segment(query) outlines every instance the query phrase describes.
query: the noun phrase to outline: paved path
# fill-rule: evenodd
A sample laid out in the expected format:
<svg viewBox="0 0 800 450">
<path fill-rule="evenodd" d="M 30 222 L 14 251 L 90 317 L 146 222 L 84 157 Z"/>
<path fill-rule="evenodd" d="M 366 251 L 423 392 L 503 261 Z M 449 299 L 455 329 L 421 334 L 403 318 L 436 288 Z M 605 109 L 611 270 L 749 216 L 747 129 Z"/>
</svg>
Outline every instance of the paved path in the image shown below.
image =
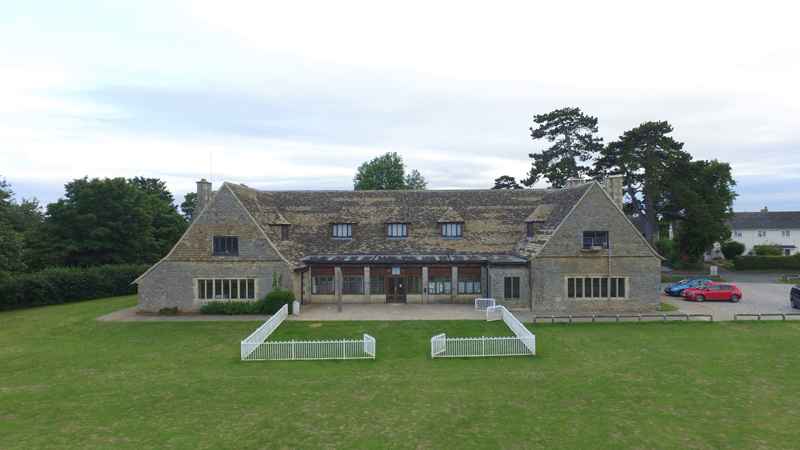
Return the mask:
<svg viewBox="0 0 800 450">
<path fill-rule="evenodd" d="M 743 296 L 739 303 L 707 301 L 702 303 L 687 301 L 681 298 L 675 297 L 662 296 L 662 301 L 680 307 L 680 312 L 692 314 L 698 313 L 705 314 L 712 314 L 717 321 L 733 320 L 734 314 L 739 313 L 796 313 L 800 311 L 792 309 L 789 302 L 790 285 L 774 283 L 755 283 L 737 282 L 736 285 L 742 290 Z"/>
<path fill-rule="evenodd" d="M 777 281 L 782 275 L 794 273 L 791 271 L 763 272 L 755 271 L 730 271 L 720 268 L 719 270 L 720 276 L 728 282 L 743 283 L 757 283 L 776 284 Z"/>
</svg>

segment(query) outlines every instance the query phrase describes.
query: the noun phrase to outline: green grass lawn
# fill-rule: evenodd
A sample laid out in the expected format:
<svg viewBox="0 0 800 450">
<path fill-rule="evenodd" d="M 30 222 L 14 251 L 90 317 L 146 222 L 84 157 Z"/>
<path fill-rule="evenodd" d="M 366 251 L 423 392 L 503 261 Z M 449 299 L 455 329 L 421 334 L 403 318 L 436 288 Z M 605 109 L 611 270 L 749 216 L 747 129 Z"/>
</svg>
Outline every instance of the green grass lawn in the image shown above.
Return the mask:
<svg viewBox="0 0 800 450">
<path fill-rule="evenodd" d="M 357 337 L 367 331 L 378 339 L 377 361 L 240 362 L 238 342 L 258 325 L 254 322 L 181 322 L 97 323 L 94 317 L 135 304 L 132 296 L 0 313 L 0 449 L 65 448 L 353 448 L 796 448 L 800 438 L 796 419 L 800 416 L 800 353 L 796 349 L 800 334 L 800 322 L 589 324 L 536 325 L 538 357 L 429 360 L 429 337 L 445 330 L 450 336 L 510 335 L 501 322 L 286 322 L 274 338 Z"/>
</svg>

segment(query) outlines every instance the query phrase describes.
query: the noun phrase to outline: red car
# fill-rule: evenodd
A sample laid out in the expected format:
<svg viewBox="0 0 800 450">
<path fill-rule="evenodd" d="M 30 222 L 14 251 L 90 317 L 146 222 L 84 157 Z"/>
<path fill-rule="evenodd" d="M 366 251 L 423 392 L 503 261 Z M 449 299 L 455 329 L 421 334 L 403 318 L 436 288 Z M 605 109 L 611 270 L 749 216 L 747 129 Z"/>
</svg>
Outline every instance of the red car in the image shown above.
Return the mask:
<svg viewBox="0 0 800 450">
<path fill-rule="evenodd" d="M 700 302 L 707 300 L 712 301 L 725 301 L 738 302 L 742 297 L 742 292 L 736 285 L 730 284 L 712 282 L 700 287 L 687 289 L 682 292 L 685 299 Z"/>
</svg>

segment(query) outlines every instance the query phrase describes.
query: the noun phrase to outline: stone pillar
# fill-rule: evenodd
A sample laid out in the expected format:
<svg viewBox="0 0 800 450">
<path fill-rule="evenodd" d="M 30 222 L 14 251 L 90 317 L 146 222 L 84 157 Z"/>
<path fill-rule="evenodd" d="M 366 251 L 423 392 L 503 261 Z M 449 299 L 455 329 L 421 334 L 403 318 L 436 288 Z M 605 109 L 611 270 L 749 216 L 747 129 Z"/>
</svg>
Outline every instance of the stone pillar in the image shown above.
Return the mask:
<svg viewBox="0 0 800 450">
<path fill-rule="evenodd" d="M 455 298 L 457 294 L 458 284 L 458 266 L 451 266 L 451 292 L 450 296 L 451 298 L 451 302 L 455 302 Z"/>
<path fill-rule="evenodd" d="M 481 267 L 481 297 L 487 298 L 491 296 L 490 291 L 490 286 L 488 266 L 483 264 Z"/>
<path fill-rule="evenodd" d="M 343 284 L 342 270 L 340 266 L 335 266 L 334 271 L 335 275 L 334 279 L 335 289 L 335 293 L 337 304 L 337 309 L 340 313 L 342 310 L 342 282 Z"/>
<path fill-rule="evenodd" d="M 421 283 L 422 303 L 429 303 L 428 282 L 428 266 L 423 266 L 421 270 L 422 271 L 421 278 Z"/>
<path fill-rule="evenodd" d="M 363 282 L 364 294 L 364 301 L 369 304 L 370 298 L 371 283 L 370 272 L 370 266 L 364 266 L 363 270 L 364 284 Z"/>
<path fill-rule="evenodd" d="M 196 194 L 196 202 L 195 209 L 193 213 L 193 219 L 197 217 L 206 205 L 207 206 L 210 201 L 212 193 L 212 184 L 203 178 L 200 181 L 196 182 L 197 187 Z"/>
</svg>

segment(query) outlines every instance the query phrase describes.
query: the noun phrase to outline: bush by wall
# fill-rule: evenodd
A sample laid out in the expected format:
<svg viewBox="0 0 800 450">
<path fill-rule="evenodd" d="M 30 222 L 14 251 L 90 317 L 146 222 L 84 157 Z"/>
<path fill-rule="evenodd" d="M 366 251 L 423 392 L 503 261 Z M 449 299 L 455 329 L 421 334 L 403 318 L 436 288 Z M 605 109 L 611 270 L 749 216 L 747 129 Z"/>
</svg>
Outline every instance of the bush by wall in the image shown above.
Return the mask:
<svg viewBox="0 0 800 450">
<path fill-rule="evenodd" d="M 783 250 L 781 247 L 774 245 L 756 245 L 753 247 L 753 251 L 756 256 L 783 256 Z"/>
<path fill-rule="evenodd" d="M 734 265 L 737 270 L 777 270 L 800 271 L 800 254 L 792 256 L 741 256 L 734 261 Z"/>
<path fill-rule="evenodd" d="M 291 315 L 293 308 L 294 295 L 291 291 L 280 289 L 276 289 L 268 293 L 265 298 L 256 302 L 240 301 L 214 301 L 208 302 L 201 306 L 201 311 L 203 314 L 236 315 L 259 314 L 271 315 L 277 313 L 284 304 L 288 304 L 288 311 Z"/>
<path fill-rule="evenodd" d="M 136 293 L 136 286 L 130 283 L 147 269 L 149 265 L 108 265 L 83 268 L 52 268 L 32 273 L 18 274 L 0 279 L 0 310 L 73 302 Z"/>
</svg>

